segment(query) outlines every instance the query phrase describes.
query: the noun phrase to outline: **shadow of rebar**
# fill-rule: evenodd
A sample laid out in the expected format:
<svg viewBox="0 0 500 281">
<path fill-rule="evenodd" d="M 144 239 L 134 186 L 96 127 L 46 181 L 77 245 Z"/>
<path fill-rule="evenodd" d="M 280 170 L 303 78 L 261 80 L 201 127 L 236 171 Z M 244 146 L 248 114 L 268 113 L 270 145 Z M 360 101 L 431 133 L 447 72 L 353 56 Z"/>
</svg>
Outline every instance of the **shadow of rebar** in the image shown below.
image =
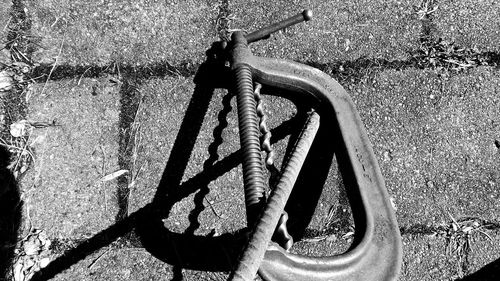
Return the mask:
<svg viewBox="0 0 500 281">
<path fill-rule="evenodd" d="M 213 132 L 214 141 L 208 146 L 209 157 L 203 164 L 203 170 L 209 169 L 212 166 L 220 159 L 217 151 L 219 146 L 223 143 L 222 132 L 228 126 L 227 117 L 232 110 L 231 103 L 232 94 L 229 92 L 223 97 L 222 102 L 223 108 L 219 113 L 217 119 L 218 119 L 218 123 Z M 210 191 L 208 187 L 210 181 L 209 181 L 202 184 L 199 188 L 199 190 L 194 197 L 195 208 L 189 213 L 188 219 L 190 224 L 184 232 L 184 235 L 193 236 L 195 231 L 199 228 L 200 224 L 198 220 L 200 215 L 205 208 L 203 202 Z M 174 277 L 173 275 L 172 281 L 177 280 L 182 280 L 182 266 L 174 266 L 173 271 Z"/>
</svg>

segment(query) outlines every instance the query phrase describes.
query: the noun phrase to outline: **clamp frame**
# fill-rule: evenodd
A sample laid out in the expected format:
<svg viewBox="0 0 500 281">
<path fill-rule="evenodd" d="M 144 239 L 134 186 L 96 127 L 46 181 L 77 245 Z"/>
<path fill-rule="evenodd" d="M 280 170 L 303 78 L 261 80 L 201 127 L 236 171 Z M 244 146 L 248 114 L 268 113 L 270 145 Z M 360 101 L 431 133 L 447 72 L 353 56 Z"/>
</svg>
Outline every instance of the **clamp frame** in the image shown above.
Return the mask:
<svg viewBox="0 0 500 281">
<path fill-rule="evenodd" d="M 352 210 L 355 217 L 361 218 L 360 223 L 362 227 L 362 236 L 358 243 L 344 254 L 330 257 L 309 257 L 289 253 L 272 241 L 260 264 L 259 273 L 264 279 L 271 281 L 300 280 L 314 280 L 318 281 L 335 280 L 351 281 L 358 280 L 396 280 L 399 274 L 402 260 L 402 250 L 400 233 L 387 190 L 371 145 L 360 117 L 350 97 L 340 84 L 326 74 L 312 67 L 291 61 L 253 56 L 247 45 L 247 40 L 241 32 L 234 32 L 229 46 L 229 57 L 232 69 L 244 66 L 250 69 L 253 81 L 282 90 L 280 96 L 284 98 L 289 98 L 299 95 L 314 100 L 321 111 L 320 115 L 337 125 L 341 138 L 334 143 L 341 146 L 338 151 L 349 167 L 343 167 L 349 174 L 358 198 L 350 198 L 359 202 L 362 208 Z"/>
</svg>

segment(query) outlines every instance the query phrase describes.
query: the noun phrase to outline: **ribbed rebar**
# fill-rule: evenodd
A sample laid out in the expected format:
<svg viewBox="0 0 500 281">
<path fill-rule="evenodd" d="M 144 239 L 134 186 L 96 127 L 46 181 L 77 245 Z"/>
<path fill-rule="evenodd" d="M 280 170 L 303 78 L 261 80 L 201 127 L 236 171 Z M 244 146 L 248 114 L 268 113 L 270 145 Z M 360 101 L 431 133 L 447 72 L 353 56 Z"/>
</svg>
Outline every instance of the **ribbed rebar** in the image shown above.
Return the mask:
<svg viewBox="0 0 500 281">
<path fill-rule="evenodd" d="M 289 234 L 287 226 L 287 222 L 289 217 L 286 211 L 283 211 L 283 212 L 278 222 L 273 236 L 274 236 L 275 241 L 283 248 L 287 251 L 293 246 L 294 240 L 293 242 L 293 237 Z"/>
<path fill-rule="evenodd" d="M 262 135 L 261 140 L 261 145 L 262 149 L 266 152 L 266 156 L 265 163 L 268 168 L 274 165 L 275 153 L 271 144 L 271 133 L 267 125 L 267 115 L 265 114 L 264 107 L 260 91 L 262 87 L 262 85 L 256 82 L 254 92 L 254 96 L 257 104 L 256 109 L 257 114 L 260 119 L 259 126 L 260 131 Z"/>
<path fill-rule="evenodd" d="M 259 127 L 261 134 L 261 148 L 266 154 L 265 163 L 266 167 L 270 174 L 269 184 L 270 188 L 274 188 L 276 182 L 279 176 L 279 172 L 274 164 L 275 154 L 271 141 L 272 134 L 267 125 L 267 116 L 264 109 L 264 104 L 261 93 L 262 85 L 259 83 L 255 83 L 254 92 L 254 96 L 257 104 L 256 108 L 258 117 L 260 118 Z M 289 250 L 293 244 L 293 237 L 288 232 L 287 228 L 288 214 L 284 211 L 281 216 L 275 231 L 274 236 L 275 241 L 286 250 Z"/>
<path fill-rule="evenodd" d="M 281 178 L 277 186 L 272 192 L 267 203 L 264 211 L 253 232 L 251 233 L 249 242 L 246 246 L 235 271 L 230 275 L 229 280 L 236 281 L 249 281 L 253 280 L 263 259 L 269 243 L 285 207 L 287 201 L 316 134 L 319 127 L 319 115 L 313 112 L 308 119 L 293 151 L 291 156 L 287 162 Z"/>
<path fill-rule="evenodd" d="M 261 158 L 261 150 L 259 136 L 259 119 L 256 112 L 256 103 L 254 96 L 251 69 L 246 65 L 242 64 L 234 67 L 233 71 L 236 83 L 235 87 L 237 98 L 237 103 L 240 139 L 242 155 L 243 177 L 248 226 L 253 227 L 259 214 L 262 210 L 265 197 L 265 184 L 262 167 Z"/>
</svg>

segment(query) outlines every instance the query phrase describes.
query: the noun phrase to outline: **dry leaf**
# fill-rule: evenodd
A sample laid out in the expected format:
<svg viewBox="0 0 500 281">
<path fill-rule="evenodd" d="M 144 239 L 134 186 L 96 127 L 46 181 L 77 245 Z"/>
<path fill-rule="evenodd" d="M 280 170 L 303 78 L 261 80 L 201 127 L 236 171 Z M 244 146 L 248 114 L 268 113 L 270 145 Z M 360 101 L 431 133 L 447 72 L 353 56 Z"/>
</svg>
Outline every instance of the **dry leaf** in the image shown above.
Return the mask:
<svg viewBox="0 0 500 281">
<path fill-rule="evenodd" d="M 44 268 L 50 263 L 50 259 L 47 257 L 44 258 L 39 261 L 39 264 L 40 268 Z"/>
<path fill-rule="evenodd" d="M 352 231 L 348 232 L 341 237 L 344 239 L 346 239 L 354 235 L 354 233 L 355 232 Z"/>
<path fill-rule="evenodd" d="M 20 174 L 23 174 L 27 171 L 28 167 L 27 165 L 23 165 L 23 167 L 22 165 L 19 171 Z"/>
<path fill-rule="evenodd" d="M 37 245 L 37 243 L 30 241 L 28 241 L 23 244 L 24 251 L 27 256 L 34 255 L 38 254 L 39 250 L 39 245 Z"/>
<path fill-rule="evenodd" d="M 119 170 L 117 171 L 102 177 L 100 180 L 102 182 L 106 182 L 112 180 L 125 174 L 129 172 L 129 170 L 125 170 Z"/>
<path fill-rule="evenodd" d="M 462 230 L 462 232 L 466 233 L 470 233 L 473 229 L 473 227 L 469 226 L 465 227 L 463 227 Z"/>
<path fill-rule="evenodd" d="M 28 124 L 26 120 L 20 120 L 10 125 L 10 132 L 13 137 L 21 137 L 25 135 L 26 133 L 27 124 Z"/>
<path fill-rule="evenodd" d="M 24 281 L 24 278 L 25 276 L 23 272 L 23 264 L 21 260 L 18 260 L 15 265 L 13 271 L 13 273 L 14 281 Z"/>
<path fill-rule="evenodd" d="M 42 246 L 44 250 L 48 250 L 50 248 L 51 242 L 47 237 L 46 233 L 43 231 L 41 231 L 38 237 L 39 241 L 40 239 L 41 246 Z"/>
</svg>

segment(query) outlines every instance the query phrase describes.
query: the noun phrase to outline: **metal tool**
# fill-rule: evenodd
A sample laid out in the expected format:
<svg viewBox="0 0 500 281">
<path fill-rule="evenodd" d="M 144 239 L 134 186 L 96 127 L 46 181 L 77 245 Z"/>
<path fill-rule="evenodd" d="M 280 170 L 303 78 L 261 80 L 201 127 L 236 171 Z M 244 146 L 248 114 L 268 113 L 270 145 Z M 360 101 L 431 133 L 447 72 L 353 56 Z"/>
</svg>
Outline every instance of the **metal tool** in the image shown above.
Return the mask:
<svg viewBox="0 0 500 281">
<path fill-rule="evenodd" d="M 241 146 L 243 159 L 243 174 L 248 226 L 251 230 L 249 241 L 242 254 L 237 266 L 231 274 L 228 280 L 253 280 L 257 271 L 263 279 L 276 281 L 295 280 L 397 280 L 401 264 L 402 252 L 400 235 L 396 220 L 379 167 L 363 125 L 352 101 L 344 89 L 328 75 L 314 68 L 295 62 L 254 56 L 248 47 L 249 43 L 268 38 L 271 33 L 312 18 L 312 11 L 306 10 L 300 14 L 247 35 L 239 31 L 234 32 L 225 49 L 235 83 L 233 89 L 236 93 Z M 347 160 L 348 167 L 343 167 L 349 171 L 355 192 L 362 208 L 352 210 L 357 216 L 362 218 L 364 227 L 361 239 L 347 252 L 338 256 L 316 258 L 293 254 L 270 240 L 276 230 L 286 233 L 284 208 L 312 142 L 319 127 L 320 115 L 322 120 L 328 120 L 338 128 L 341 138 L 336 144 L 341 143 L 339 156 Z M 280 95 L 285 98 L 299 95 L 312 101 L 320 114 L 312 112 L 291 155 L 285 163 L 278 183 L 266 201 L 265 194 L 265 183 L 261 161 L 261 150 L 258 109 L 254 91 L 254 83 L 284 90 Z"/>
</svg>

